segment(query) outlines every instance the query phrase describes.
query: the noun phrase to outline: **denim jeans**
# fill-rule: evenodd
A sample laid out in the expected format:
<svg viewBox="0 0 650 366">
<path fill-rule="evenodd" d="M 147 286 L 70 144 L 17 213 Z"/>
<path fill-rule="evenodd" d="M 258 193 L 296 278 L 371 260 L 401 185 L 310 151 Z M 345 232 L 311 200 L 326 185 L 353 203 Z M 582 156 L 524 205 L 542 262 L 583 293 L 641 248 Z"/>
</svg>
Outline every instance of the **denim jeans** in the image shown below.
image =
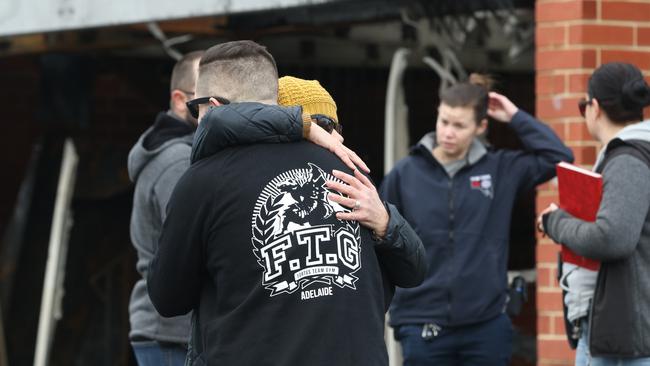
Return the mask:
<svg viewBox="0 0 650 366">
<path fill-rule="evenodd" d="M 155 341 L 140 341 L 131 343 L 137 362 L 139 366 L 184 366 L 186 355 L 186 350 L 183 346 L 175 344 L 160 343 Z"/>
<path fill-rule="evenodd" d="M 581 331 L 582 329 L 581 335 L 576 348 L 575 366 L 588 366 L 591 358 L 589 353 L 588 342 L 588 321 L 586 317 L 580 322 Z"/>
<path fill-rule="evenodd" d="M 483 365 L 490 366 L 508 365 L 511 357 L 513 331 L 511 322 L 506 314 L 502 314 L 493 319 L 477 324 L 459 327 L 441 329 L 437 335 L 428 340 L 422 338 L 423 324 L 415 325 L 401 325 L 395 329 L 396 338 L 401 343 L 404 361 L 404 366 L 427 366 L 431 365 L 442 366 L 470 365 L 475 366 Z"/>
<path fill-rule="evenodd" d="M 588 321 L 585 319 L 580 323 L 583 330 L 577 346 L 575 364 L 577 366 L 650 366 L 650 358 L 622 358 L 600 357 L 591 357 L 588 344 L 589 336 Z"/>
</svg>

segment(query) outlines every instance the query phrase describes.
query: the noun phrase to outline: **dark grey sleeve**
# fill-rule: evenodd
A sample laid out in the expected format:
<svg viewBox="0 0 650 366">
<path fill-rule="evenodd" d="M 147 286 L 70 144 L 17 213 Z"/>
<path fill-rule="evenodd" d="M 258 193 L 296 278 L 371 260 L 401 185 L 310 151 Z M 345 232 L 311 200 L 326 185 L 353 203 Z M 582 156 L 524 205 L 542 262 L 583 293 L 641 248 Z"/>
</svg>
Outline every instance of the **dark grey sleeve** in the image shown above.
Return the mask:
<svg viewBox="0 0 650 366">
<path fill-rule="evenodd" d="M 573 217 L 561 209 L 549 214 L 547 222 L 547 233 L 554 241 L 564 244 L 578 254 L 588 258 L 604 261 L 610 261 L 624 258 L 629 256 L 633 253 L 640 239 L 641 232 L 650 208 L 650 171 L 644 162 L 630 155 L 621 155 L 613 159 L 607 164 L 603 173 L 604 180 L 602 201 L 595 222 L 587 222 Z"/>
<path fill-rule="evenodd" d="M 424 279 L 428 270 L 428 266 L 425 256 L 425 250 L 420 238 L 392 204 L 385 203 L 390 215 L 386 237 L 374 247 L 380 262 L 387 272 L 388 276 L 393 284 L 400 287 L 414 287 L 420 285 Z"/>
</svg>

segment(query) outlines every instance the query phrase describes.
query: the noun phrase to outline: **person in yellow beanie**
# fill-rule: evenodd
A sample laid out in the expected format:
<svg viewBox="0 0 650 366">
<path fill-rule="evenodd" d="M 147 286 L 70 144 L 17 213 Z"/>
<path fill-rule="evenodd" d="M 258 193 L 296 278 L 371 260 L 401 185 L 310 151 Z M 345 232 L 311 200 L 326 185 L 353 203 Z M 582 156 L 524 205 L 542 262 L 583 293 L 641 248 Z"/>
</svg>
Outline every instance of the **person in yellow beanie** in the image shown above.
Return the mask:
<svg viewBox="0 0 650 366">
<path fill-rule="evenodd" d="M 347 185 L 332 181 L 328 181 L 328 187 L 336 190 L 343 189 L 348 197 L 332 194 L 330 199 L 353 210 L 348 213 L 338 213 L 336 218 L 347 220 L 357 220 L 363 225 L 372 229 L 376 236 L 381 238 L 385 237 L 389 216 L 388 211 L 384 206 L 372 182 L 356 169 L 353 176 L 339 171 L 334 171 L 334 176 L 344 181 Z M 302 106 L 303 115 L 309 115 L 311 120 L 330 133 L 340 135 L 341 128 L 338 120 L 336 103 L 328 91 L 316 80 L 306 80 L 290 76 L 284 76 L 279 79 L 278 90 L 278 104 L 282 106 Z M 303 135 L 308 136 L 311 123 L 304 118 Z M 350 187 L 357 187 L 353 190 L 346 189 Z"/>
<path fill-rule="evenodd" d="M 354 176 L 337 170 L 333 171 L 333 175 L 341 181 L 330 180 L 326 182 L 328 188 L 345 194 L 348 197 L 330 193 L 327 198 L 337 203 L 353 209 L 349 212 L 340 212 L 336 214 L 337 219 L 358 221 L 362 225 L 372 230 L 375 239 L 379 244 L 392 241 L 394 236 L 401 235 L 407 243 L 405 247 L 418 248 L 420 240 L 409 225 L 401 216 L 395 207 L 387 203 L 382 202 L 374 185 L 367 176 L 355 168 Z M 310 115 L 311 121 L 342 140 L 342 129 L 337 114 L 337 106 L 329 92 L 316 80 L 306 80 L 290 76 L 284 76 L 279 79 L 278 104 L 282 106 L 302 106 L 303 116 Z M 303 135 L 308 136 L 311 123 L 305 122 L 303 126 Z M 403 287 L 412 284 L 400 281 Z M 398 279 L 396 275 L 390 277 L 394 280 Z M 304 116 L 302 121 L 308 121 Z"/>
<path fill-rule="evenodd" d="M 306 80 L 290 76 L 284 76 L 279 79 L 278 104 L 282 106 L 298 106 L 302 107 L 303 115 L 309 115 L 310 119 L 331 134 L 333 131 L 336 137 L 342 139 L 341 133 L 342 129 L 337 114 L 337 106 L 334 100 L 328 91 L 316 80 Z M 311 124 L 305 117 L 303 127 L 303 136 L 309 137 Z"/>
</svg>

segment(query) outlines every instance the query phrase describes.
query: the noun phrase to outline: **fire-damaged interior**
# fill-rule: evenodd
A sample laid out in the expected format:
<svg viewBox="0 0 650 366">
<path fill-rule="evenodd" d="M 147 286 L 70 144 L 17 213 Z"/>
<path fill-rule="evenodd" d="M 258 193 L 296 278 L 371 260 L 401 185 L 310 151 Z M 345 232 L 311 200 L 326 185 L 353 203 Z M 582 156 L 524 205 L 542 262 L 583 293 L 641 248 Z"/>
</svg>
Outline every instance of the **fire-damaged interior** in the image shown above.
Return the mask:
<svg viewBox="0 0 650 366">
<path fill-rule="evenodd" d="M 496 90 L 510 97 L 519 107 L 534 114 L 533 23 L 533 1 L 414 1 L 367 0 L 359 1 L 332 1 L 292 8 L 51 33 L 0 38 L 0 79 L 3 85 L 4 141 L 0 158 L 6 171 L 0 183 L 0 290 L 4 341 L 9 366 L 33 364 L 50 236 L 65 140 L 70 137 L 79 158 L 69 212 L 70 220 L 61 304 L 54 311 L 58 321 L 52 335 L 50 365 L 136 365 L 127 339 L 129 294 L 137 277 L 135 267 L 136 256 L 130 242 L 129 229 L 133 189 L 127 173 L 126 162 L 129 149 L 161 110 L 169 106 L 169 79 L 175 55 L 236 39 L 253 39 L 267 46 L 278 62 L 279 74 L 319 80 L 337 101 L 339 118 L 344 127 L 346 145 L 357 151 L 371 169 L 374 182 L 379 185 L 384 174 L 385 119 L 388 84 L 395 53 L 401 48 L 409 51 L 400 85 L 407 108 L 408 144 L 416 143 L 422 135 L 434 128 L 439 89 L 476 71 L 490 73 L 496 78 Z M 535 191 L 522 194 L 513 213 L 509 269 L 524 272 L 535 267 Z M 528 300 L 519 316 L 513 319 L 517 331 L 512 365 L 535 364 L 535 278 L 528 285 Z M 520 142 L 507 126 L 491 121 L 486 138 L 496 148 L 520 148 Z"/>
</svg>

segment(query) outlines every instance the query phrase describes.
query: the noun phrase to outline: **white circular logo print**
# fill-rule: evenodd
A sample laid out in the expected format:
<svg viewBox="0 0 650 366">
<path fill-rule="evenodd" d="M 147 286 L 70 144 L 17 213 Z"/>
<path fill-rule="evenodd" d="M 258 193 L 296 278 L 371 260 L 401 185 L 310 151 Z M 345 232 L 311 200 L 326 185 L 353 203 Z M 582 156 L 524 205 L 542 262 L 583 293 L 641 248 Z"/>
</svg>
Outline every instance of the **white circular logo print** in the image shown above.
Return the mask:
<svg viewBox="0 0 650 366">
<path fill-rule="evenodd" d="M 309 163 L 307 168 L 290 170 L 279 175 L 269 182 L 262 191 L 255 205 L 252 217 L 252 237 L 253 251 L 263 271 L 261 284 L 270 291 L 270 296 L 286 293 L 290 294 L 302 288 L 301 299 L 332 295 L 334 287 L 356 290 L 355 284 L 358 279 L 354 274 L 361 268 L 360 226 L 357 221 L 341 221 L 336 218 L 336 212 L 350 212 L 348 209 L 328 199 L 328 193 L 341 194 L 327 189 L 325 184 L 326 180 L 338 180 L 314 164 Z"/>
</svg>

